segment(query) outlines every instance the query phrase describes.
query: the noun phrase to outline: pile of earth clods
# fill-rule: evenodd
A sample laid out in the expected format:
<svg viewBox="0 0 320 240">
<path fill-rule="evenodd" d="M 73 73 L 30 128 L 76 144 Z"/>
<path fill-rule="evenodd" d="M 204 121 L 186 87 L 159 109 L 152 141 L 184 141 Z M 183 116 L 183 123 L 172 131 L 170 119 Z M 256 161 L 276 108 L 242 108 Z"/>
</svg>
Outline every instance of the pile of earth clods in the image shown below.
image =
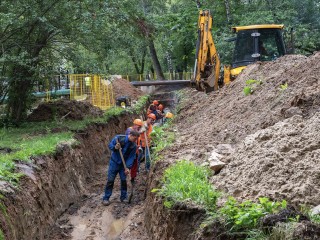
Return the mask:
<svg viewBox="0 0 320 240">
<path fill-rule="evenodd" d="M 94 106 L 88 102 L 83 101 L 69 100 L 62 100 L 64 99 L 56 101 L 50 102 L 44 102 L 40 104 L 36 109 L 34 109 L 27 119 L 30 122 L 50 121 L 55 119 L 59 120 L 63 118 L 63 119 L 76 120 L 82 120 L 87 117 L 99 117 L 103 115 L 103 111 L 97 107 Z"/>
<path fill-rule="evenodd" d="M 177 124 L 177 139 L 175 145 L 166 151 L 167 158 L 173 161 L 180 159 L 188 159 L 201 164 L 208 164 L 210 158 L 214 156 L 227 164 L 218 175 L 213 176 L 211 180 L 216 187 L 239 199 L 256 199 L 263 196 L 276 200 L 286 199 L 291 205 L 306 204 L 313 206 L 320 205 L 320 130 L 319 126 L 320 108 L 320 92 L 319 83 L 320 61 L 320 51 L 309 57 L 298 55 L 288 55 L 271 62 L 259 62 L 249 66 L 228 86 L 223 87 L 218 91 L 206 94 L 192 90 L 185 91 L 185 96 L 181 103 L 179 115 L 175 120 Z M 252 93 L 246 96 L 243 89 L 249 86 Z"/>
<path fill-rule="evenodd" d="M 138 100 L 140 96 L 144 95 L 144 93 L 139 89 L 130 84 L 130 83 L 128 80 L 120 78 L 117 78 L 112 81 L 112 83 L 113 89 L 115 97 L 115 98 L 123 96 L 126 96 L 131 98 L 131 100 Z"/>
</svg>

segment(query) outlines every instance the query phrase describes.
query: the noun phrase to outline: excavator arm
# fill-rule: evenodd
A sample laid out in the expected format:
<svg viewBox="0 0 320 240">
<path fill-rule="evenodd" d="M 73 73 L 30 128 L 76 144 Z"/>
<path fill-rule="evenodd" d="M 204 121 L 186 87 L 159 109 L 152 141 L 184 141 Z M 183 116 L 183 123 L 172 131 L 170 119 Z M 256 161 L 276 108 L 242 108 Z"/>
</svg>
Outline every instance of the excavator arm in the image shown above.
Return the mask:
<svg viewBox="0 0 320 240">
<path fill-rule="evenodd" d="M 195 84 L 197 89 L 203 91 L 208 91 L 217 90 L 219 86 L 218 84 L 220 72 L 220 61 L 213 39 L 211 31 L 212 27 L 212 17 L 209 10 L 201 10 L 199 14 L 198 23 L 198 38 L 196 50 L 196 58 L 194 72 L 193 81 Z"/>
</svg>

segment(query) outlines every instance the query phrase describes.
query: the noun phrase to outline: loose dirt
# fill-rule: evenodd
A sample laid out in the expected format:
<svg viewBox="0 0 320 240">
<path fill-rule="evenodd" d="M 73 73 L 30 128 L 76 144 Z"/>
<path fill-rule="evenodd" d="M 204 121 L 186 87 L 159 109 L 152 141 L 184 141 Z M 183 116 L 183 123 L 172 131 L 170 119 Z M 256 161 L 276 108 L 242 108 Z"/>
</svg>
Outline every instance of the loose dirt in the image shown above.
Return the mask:
<svg viewBox="0 0 320 240">
<path fill-rule="evenodd" d="M 34 109 L 27 119 L 30 122 L 50 121 L 55 119 L 60 120 L 61 118 L 65 119 L 74 120 L 82 120 L 86 117 L 98 117 L 103 115 L 103 111 L 89 103 L 90 102 L 71 100 L 60 100 L 56 101 L 44 103 L 42 103 L 35 109 Z"/>
<path fill-rule="evenodd" d="M 113 91 L 114 89 L 115 98 L 122 96 L 127 96 L 131 98 L 131 100 L 138 100 L 138 98 L 144 94 L 141 90 L 132 86 L 129 81 L 126 80 L 121 78 L 116 78 L 116 79 L 112 81 Z"/>
<path fill-rule="evenodd" d="M 239 199 L 256 199 L 261 196 L 266 196 L 277 200 L 286 199 L 293 204 L 307 204 L 313 206 L 320 204 L 320 130 L 319 126 L 320 96 L 319 80 L 320 62 L 320 52 L 309 57 L 294 55 L 285 56 L 273 62 L 255 64 L 248 66 L 240 76 L 228 86 L 207 95 L 191 89 L 185 91 L 185 96 L 178 116 L 175 120 L 176 125 L 177 137 L 175 144 L 165 151 L 166 160 L 188 159 L 206 165 L 210 157 L 219 154 L 220 159 L 228 164 L 220 173 L 211 179 L 212 183 L 219 189 Z M 252 85 L 254 92 L 248 96 L 244 95 L 243 90 L 248 79 L 258 80 L 263 83 Z M 281 90 L 281 85 L 287 84 L 287 88 Z"/>
</svg>

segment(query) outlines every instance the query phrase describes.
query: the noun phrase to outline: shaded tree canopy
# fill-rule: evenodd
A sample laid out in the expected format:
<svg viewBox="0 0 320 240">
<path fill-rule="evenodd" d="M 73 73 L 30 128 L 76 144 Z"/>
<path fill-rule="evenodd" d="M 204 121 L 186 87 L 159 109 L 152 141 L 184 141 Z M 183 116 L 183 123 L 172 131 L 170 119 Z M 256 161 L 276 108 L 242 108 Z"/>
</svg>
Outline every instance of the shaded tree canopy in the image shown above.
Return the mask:
<svg viewBox="0 0 320 240">
<path fill-rule="evenodd" d="M 63 69 L 76 73 L 92 73 L 123 74 L 132 73 L 145 74 L 152 70 L 156 73 L 158 79 L 164 79 L 163 72 L 171 71 L 192 71 L 194 60 L 197 24 L 199 6 L 204 9 L 210 9 L 213 17 L 213 36 L 223 63 L 231 62 L 233 44 L 224 40 L 233 36 L 230 30 L 231 26 L 272 23 L 284 24 L 286 30 L 285 35 L 290 37 L 290 30 L 293 29 L 295 53 L 309 54 L 320 49 L 320 5 L 319 1 L 311 0 L 300 1 L 296 0 L 205 0 L 201 1 L 179 0 L 161 0 L 157 1 L 147 0 L 125 0 L 121 1 L 111 0 L 76 0 L 67 1 L 59 0 L 39 0 L 17 1 L 1 0 L 0 5 L 0 99 L 1 104 L 6 99 L 4 118 L 13 123 L 19 123 L 24 119 L 32 101 L 31 93 L 50 76 L 57 74 Z"/>
</svg>

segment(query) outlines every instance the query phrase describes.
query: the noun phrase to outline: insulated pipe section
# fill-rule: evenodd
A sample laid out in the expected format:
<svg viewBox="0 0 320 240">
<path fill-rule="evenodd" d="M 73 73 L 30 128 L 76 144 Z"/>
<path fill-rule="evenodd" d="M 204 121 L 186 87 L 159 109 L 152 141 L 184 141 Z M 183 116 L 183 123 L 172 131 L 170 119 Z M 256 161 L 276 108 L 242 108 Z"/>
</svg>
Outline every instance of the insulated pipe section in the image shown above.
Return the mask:
<svg viewBox="0 0 320 240">
<path fill-rule="evenodd" d="M 160 81 L 160 80 L 158 81 L 137 81 L 129 82 L 134 86 L 145 86 L 162 85 L 189 85 L 191 84 L 190 80 L 166 80 Z"/>
</svg>

